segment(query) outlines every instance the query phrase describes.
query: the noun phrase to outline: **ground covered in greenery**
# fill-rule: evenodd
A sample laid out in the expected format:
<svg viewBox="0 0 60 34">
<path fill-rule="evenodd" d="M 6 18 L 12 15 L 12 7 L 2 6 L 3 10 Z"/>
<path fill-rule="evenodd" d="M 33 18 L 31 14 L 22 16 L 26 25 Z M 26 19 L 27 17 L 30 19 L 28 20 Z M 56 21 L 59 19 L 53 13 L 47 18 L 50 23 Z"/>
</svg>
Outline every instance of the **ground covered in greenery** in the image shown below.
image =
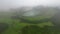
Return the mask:
<svg viewBox="0 0 60 34">
<path fill-rule="evenodd" d="M 4 32 L 1 34 L 21 34 L 21 29 L 26 26 L 29 25 L 33 25 L 35 24 L 23 23 L 25 22 L 20 22 L 20 20 L 16 19 L 11 19 L 11 16 L 14 15 L 9 12 L 7 13 L 2 12 L 2 14 L 0 11 L 0 22 L 3 23 L 8 23 L 9 24 L 9 28 Z M 52 22 L 49 21 L 47 22 L 37 24 L 37 26 L 42 27 L 46 26 L 44 25 L 53 26 Z M 43 17 L 40 17 L 40 19 L 44 19 L 46 17 L 41 16 Z M 33 18 L 34 19 L 28 18 L 30 20 L 34 20 L 32 19 L 37 20 L 38 18 L 35 19 Z M 3 16 L 4 16 L 4 17 L 3 18 Z M 47 17 L 48 17 L 48 16 L 47 15 Z"/>
</svg>

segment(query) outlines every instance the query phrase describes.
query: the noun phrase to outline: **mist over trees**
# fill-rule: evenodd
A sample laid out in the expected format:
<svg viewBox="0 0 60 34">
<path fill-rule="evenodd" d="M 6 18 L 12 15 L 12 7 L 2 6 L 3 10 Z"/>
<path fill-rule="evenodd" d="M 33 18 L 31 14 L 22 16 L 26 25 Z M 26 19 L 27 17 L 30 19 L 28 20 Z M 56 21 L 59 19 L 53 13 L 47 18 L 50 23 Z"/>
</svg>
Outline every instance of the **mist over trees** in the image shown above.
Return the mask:
<svg viewBox="0 0 60 34">
<path fill-rule="evenodd" d="M 45 25 L 50 25 L 50 27 L 49 26 L 46 26 L 47 28 L 46 29 L 44 28 L 43 29 L 45 29 L 45 31 L 44 32 L 47 30 L 48 31 L 47 29 L 51 28 L 51 31 L 52 31 L 52 28 L 55 30 L 56 29 L 56 30 L 59 29 L 60 26 L 60 23 L 59 23 L 60 21 L 59 20 L 60 20 L 60 16 L 59 15 L 60 15 L 60 10 L 59 7 L 50 7 L 50 6 L 34 6 L 34 7 L 26 7 L 24 6 L 24 7 L 14 8 L 13 10 L 12 8 L 9 11 L 0 11 L 0 19 L 1 21 L 0 22 L 4 22 L 5 23 L 6 22 L 6 23 L 9 23 L 12 29 L 13 30 L 15 31 L 15 28 L 17 28 L 16 31 L 17 31 L 22 28 L 20 28 L 22 26 L 22 27 L 26 25 L 26 23 L 29 24 L 27 26 L 32 24 L 38 25 L 39 24 L 39 25 L 43 23 L 50 23 Z M 52 24 L 57 25 L 54 27 L 52 25 L 50 25 L 51 22 Z M 18 25 L 18 24 L 20 24 Z M 20 26 L 20 25 L 22 25 Z M 41 27 L 39 26 L 39 27 Z M 57 27 L 57 26 L 59 26 Z M 22 24 L 21 24 L 22 23 Z M 23 24 L 24 23 L 24 24 Z M 22 24 L 23 24 L 23 25 Z M 52 27 L 51 26 L 52 26 Z M 55 28 L 55 29 L 54 28 Z M 27 30 L 28 31 L 28 30 Z M 46 33 L 47 33 L 47 32 Z"/>
<path fill-rule="evenodd" d="M 20 19 L 21 20 L 21 18 L 25 20 L 30 22 L 30 21 L 36 21 L 37 22 L 37 21 L 40 22 L 41 19 L 42 19 L 42 23 L 44 21 L 47 20 L 48 22 L 49 18 L 52 18 L 52 17 L 54 18 L 54 17 L 56 17 L 57 21 L 59 18 L 57 19 L 57 17 L 58 15 L 57 16 L 53 16 L 57 14 L 59 14 L 60 10 L 59 7 L 51 7 L 51 6 L 41 6 L 40 4 L 39 6 L 34 6 L 34 7 L 25 7 L 24 5 L 23 7 L 15 8 L 15 9 L 13 9 L 11 8 L 9 11 L 6 12 L 3 11 L 2 12 L 0 12 L 1 15 L 0 15 L 1 18 L 3 18 L 4 17 L 5 18 L 5 17 L 9 17 L 9 18 L 12 17 L 14 19 L 16 18 L 16 19 Z M 48 18 L 46 19 L 46 18 Z M 29 21 L 29 20 L 31 20 Z M 7 16 L 8 15 L 8 16 Z"/>
<path fill-rule="evenodd" d="M 33 7 L 22 7 L 14 9 L 11 10 L 14 11 L 15 14 L 27 16 L 29 15 L 32 16 L 36 16 L 34 15 L 38 16 L 36 15 L 41 16 L 52 16 L 56 13 L 60 11 L 58 7 L 51 7 L 45 6 L 47 7 L 43 6 L 37 6 Z"/>
</svg>

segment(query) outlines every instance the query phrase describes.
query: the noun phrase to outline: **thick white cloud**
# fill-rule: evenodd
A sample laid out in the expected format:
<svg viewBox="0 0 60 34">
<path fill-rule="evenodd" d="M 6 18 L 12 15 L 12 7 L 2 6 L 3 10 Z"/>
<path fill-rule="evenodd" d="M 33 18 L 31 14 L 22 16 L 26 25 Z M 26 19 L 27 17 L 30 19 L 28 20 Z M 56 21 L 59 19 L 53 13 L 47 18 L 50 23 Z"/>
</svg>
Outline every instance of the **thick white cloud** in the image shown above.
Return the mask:
<svg viewBox="0 0 60 34">
<path fill-rule="evenodd" d="M 60 0 L 0 0 L 0 9 L 3 9 L 14 8 L 22 6 L 33 6 L 40 5 L 44 5 L 47 6 L 45 5 L 54 6 L 59 6 L 60 4 Z"/>
</svg>

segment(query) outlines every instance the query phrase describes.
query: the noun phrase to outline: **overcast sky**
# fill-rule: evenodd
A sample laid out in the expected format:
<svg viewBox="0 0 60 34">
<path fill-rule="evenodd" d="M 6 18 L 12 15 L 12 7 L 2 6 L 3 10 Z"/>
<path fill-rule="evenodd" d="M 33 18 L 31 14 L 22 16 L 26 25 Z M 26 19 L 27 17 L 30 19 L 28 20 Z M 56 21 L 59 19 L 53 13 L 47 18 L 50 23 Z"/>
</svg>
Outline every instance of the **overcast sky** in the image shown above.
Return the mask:
<svg viewBox="0 0 60 34">
<path fill-rule="evenodd" d="M 5 9 L 14 8 L 22 6 L 32 6 L 41 5 L 48 6 L 46 5 L 51 6 L 60 6 L 60 0 L 0 0 L 0 9 Z"/>
</svg>

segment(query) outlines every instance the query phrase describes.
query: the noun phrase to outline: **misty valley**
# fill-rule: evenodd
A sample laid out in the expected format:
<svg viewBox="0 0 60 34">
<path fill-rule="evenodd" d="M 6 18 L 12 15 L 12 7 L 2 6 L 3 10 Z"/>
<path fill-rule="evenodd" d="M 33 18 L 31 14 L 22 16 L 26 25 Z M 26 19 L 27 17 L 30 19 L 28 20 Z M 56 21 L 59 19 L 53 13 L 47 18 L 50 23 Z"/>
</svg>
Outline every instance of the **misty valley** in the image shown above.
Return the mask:
<svg viewBox="0 0 60 34">
<path fill-rule="evenodd" d="M 60 34 L 60 8 L 58 7 L 42 6 L 38 5 L 40 6 L 28 7 L 25 6 L 17 8 L 8 10 L 0 10 L 0 34 Z"/>
</svg>

